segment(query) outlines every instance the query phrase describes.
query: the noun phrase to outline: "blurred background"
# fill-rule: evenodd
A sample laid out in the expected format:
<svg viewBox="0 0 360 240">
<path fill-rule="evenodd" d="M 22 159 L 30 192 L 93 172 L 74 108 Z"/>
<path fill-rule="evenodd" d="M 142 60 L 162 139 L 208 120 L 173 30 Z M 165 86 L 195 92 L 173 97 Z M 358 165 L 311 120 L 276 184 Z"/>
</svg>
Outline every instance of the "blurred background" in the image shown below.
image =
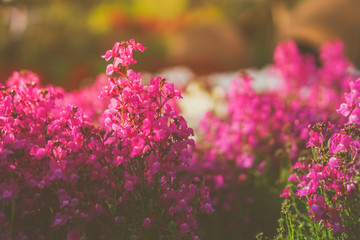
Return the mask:
<svg viewBox="0 0 360 240">
<path fill-rule="evenodd" d="M 43 83 L 50 83 L 64 87 L 68 90 L 77 89 L 89 82 L 99 73 L 103 73 L 107 64 L 100 56 L 116 42 L 133 38 L 148 48 L 144 53 L 136 57 L 139 63 L 135 69 L 155 73 L 174 66 L 186 66 L 197 76 L 218 72 L 233 71 L 250 67 L 261 68 L 272 63 L 273 50 L 277 42 L 290 38 L 295 39 L 303 51 L 309 51 L 315 53 L 322 43 L 338 38 L 344 41 L 348 58 L 358 67 L 360 63 L 360 1 L 356 0 L 185 0 L 123 0 L 119 1 L 109 0 L 98 1 L 92 0 L 0 0 L 0 78 L 3 83 L 14 70 L 29 69 L 39 74 Z"/>
</svg>

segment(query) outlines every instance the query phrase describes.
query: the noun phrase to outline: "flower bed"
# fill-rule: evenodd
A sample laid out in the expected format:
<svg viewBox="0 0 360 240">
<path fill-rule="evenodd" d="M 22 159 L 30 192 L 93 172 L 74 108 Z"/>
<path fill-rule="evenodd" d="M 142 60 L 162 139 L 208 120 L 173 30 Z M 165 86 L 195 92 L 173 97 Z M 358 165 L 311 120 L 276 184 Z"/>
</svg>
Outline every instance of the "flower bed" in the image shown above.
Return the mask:
<svg viewBox="0 0 360 240">
<path fill-rule="evenodd" d="M 200 120 L 196 143 L 193 137 L 194 133 L 180 113 L 192 108 L 177 103 L 181 96 L 175 85 L 160 77 L 151 78 L 148 85 L 143 85 L 141 74 L 132 70 L 134 52 L 146 50 L 142 45 L 132 40 L 128 42 L 118 42 L 102 57 L 111 62 L 106 69 L 106 75 L 100 75 L 93 86 L 69 93 L 60 88 L 41 86 L 37 75 L 29 71 L 14 72 L 5 85 L 0 85 L 0 227 L 0 239 L 243 239 L 252 239 L 260 232 L 278 239 L 335 239 L 345 237 L 352 239 L 358 236 L 359 168 L 358 153 L 360 80 L 352 65 L 343 54 L 344 47 L 339 40 L 322 46 L 319 63 L 312 55 L 300 53 L 294 42 L 290 41 L 279 44 L 275 51 L 273 64 L 268 74 L 279 79 L 277 87 L 258 91 L 253 87 L 253 78 L 245 70 L 232 82 L 222 103 L 227 105 L 227 111 L 210 111 Z M 280 226 L 276 234 L 277 218 L 280 218 Z M 280 212 L 282 199 L 286 199 Z"/>
</svg>

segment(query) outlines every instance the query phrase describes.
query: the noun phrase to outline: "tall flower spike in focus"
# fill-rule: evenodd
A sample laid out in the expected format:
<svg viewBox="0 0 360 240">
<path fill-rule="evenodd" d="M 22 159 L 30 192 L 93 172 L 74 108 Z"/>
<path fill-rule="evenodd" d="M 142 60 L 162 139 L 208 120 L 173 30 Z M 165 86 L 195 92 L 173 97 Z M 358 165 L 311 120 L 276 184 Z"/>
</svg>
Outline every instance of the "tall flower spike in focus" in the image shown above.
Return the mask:
<svg viewBox="0 0 360 240">
<path fill-rule="evenodd" d="M 129 66 L 137 62 L 133 58 L 133 51 L 144 51 L 145 47 L 131 39 L 129 42 L 115 43 L 114 47 L 103 56 L 106 59 L 114 58 L 113 63 L 107 67 L 107 74 L 109 78 L 108 84 L 103 90 L 100 96 L 110 98 L 109 108 L 104 113 L 104 122 L 106 130 L 113 140 L 109 143 L 110 149 L 114 149 L 121 154 L 121 164 L 125 170 L 125 183 L 126 195 L 132 194 L 140 196 L 137 200 L 140 205 L 147 206 L 141 220 L 143 231 L 160 228 L 166 231 L 173 231 L 173 225 L 177 227 L 177 232 L 172 234 L 178 234 L 196 239 L 195 231 L 198 227 L 197 218 L 197 212 L 209 214 L 214 211 L 211 205 L 208 191 L 203 181 L 196 181 L 178 174 L 188 168 L 188 163 L 191 156 L 191 150 L 194 146 L 194 141 L 190 138 L 193 134 L 193 130 L 187 126 L 186 120 L 175 111 L 170 102 L 181 97 L 180 92 L 174 88 L 173 83 L 167 83 L 164 78 L 158 77 L 151 79 L 149 86 L 142 86 L 141 81 L 141 74 L 133 71 Z M 141 186 L 146 186 L 161 195 L 155 196 L 148 196 Z M 148 205 L 151 200 L 156 204 L 152 207 Z M 121 75 L 117 78 L 114 73 Z M 117 146 L 122 146 L 119 150 Z"/>
</svg>

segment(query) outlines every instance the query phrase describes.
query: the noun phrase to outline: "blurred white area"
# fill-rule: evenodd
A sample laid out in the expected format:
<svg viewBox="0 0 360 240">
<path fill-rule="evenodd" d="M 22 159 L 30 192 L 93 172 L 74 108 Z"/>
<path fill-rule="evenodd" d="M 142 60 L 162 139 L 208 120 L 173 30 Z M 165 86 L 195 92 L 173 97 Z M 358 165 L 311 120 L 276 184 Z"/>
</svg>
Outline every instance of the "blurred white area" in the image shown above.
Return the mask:
<svg viewBox="0 0 360 240">
<path fill-rule="evenodd" d="M 191 82 L 187 87 L 185 91 L 182 93 L 183 99 L 178 102 L 180 107 L 182 111 L 182 114 L 187 121 L 189 126 L 194 129 L 195 134 L 196 134 L 198 127 L 199 122 L 205 114 L 207 112 L 211 110 L 215 111 L 217 110 L 224 113 L 226 112 L 226 106 L 224 100 L 224 96 L 221 94 L 215 94 L 220 92 L 215 90 L 210 92 L 205 89 L 204 85 L 199 82 Z"/>
<path fill-rule="evenodd" d="M 196 77 L 193 71 L 189 68 L 185 66 L 178 66 L 174 67 L 165 69 L 162 71 L 161 72 L 159 76 L 163 77 L 169 81 L 170 82 L 174 83 L 177 87 L 182 89 L 184 87 L 191 81 L 195 79 Z"/>
<path fill-rule="evenodd" d="M 258 92 L 262 92 L 270 90 L 274 90 L 279 86 L 280 82 L 280 74 L 273 69 L 269 67 L 264 67 L 266 68 L 255 70 L 257 69 L 252 69 L 246 70 L 249 74 L 251 76 L 255 79 L 252 83 L 253 88 Z"/>
<path fill-rule="evenodd" d="M 280 83 L 280 79 L 278 74 L 274 70 L 269 67 L 257 70 L 253 69 L 248 69 L 230 72 L 215 73 L 204 76 L 196 76 L 195 74 L 190 68 L 181 66 L 165 69 L 155 75 L 165 77 L 170 82 L 174 83 L 176 87 L 182 91 L 183 99 L 178 102 L 182 112 L 182 114 L 187 121 L 190 127 L 194 129 L 196 135 L 199 123 L 207 111 L 214 111 L 217 116 L 226 116 L 227 108 L 225 100 L 226 93 L 230 86 L 232 81 L 242 72 L 246 72 L 254 78 L 252 85 L 256 92 L 261 92 L 269 90 L 274 90 Z M 147 74 L 143 74 L 143 80 L 151 77 Z"/>
</svg>

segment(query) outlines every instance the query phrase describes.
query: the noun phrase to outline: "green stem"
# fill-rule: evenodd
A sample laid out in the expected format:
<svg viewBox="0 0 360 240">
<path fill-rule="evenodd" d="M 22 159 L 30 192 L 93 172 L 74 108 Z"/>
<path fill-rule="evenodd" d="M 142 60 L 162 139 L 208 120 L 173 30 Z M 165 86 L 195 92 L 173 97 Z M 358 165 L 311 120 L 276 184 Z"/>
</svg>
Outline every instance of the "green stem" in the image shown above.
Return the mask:
<svg viewBox="0 0 360 240">
<path fill-rule="evenodd" d="M 117 185 L 115 180 L 114 198 L 114 205 L 113 216 L 116 212 L 117 206 Z"/>
<path fill-rule="evenodd" d="M 329 232 L 327 228 L 325 228 L 326 234 L 326 239 L 329 240 L 330 240 Z"/>
</svg>

